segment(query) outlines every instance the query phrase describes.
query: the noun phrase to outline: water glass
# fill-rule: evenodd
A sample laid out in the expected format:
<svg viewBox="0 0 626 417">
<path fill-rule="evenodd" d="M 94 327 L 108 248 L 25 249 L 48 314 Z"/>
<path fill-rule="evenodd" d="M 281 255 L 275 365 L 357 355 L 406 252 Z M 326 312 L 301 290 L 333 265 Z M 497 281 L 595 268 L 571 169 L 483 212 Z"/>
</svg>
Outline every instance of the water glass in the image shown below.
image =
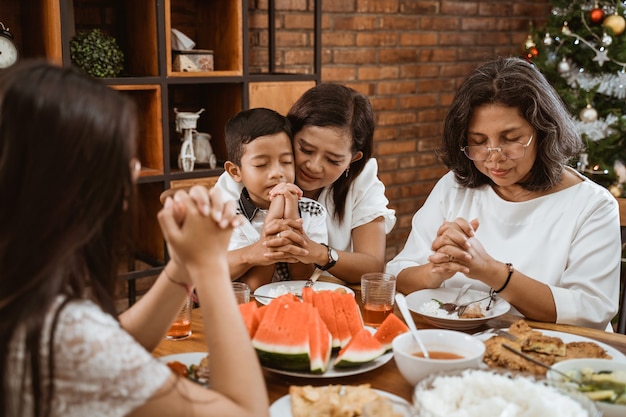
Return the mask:
<svg viewBox="0 0 626 417">
<path fill-rule="evenodd" d="M 250 299 L 250 287 L 246 283 L 240 282 L 233 282 L 232 284 L 236 299 L 238 304 L 248 303 Z"/>
<path fill-rule="evenodd" d="M 391 314 L 393 309 L 396 286 L 396 278 L 393 274 L 375 272 L 377 273 L 367 273 L 361 276 L 361 292 L 363 308 L 362 309 L 364 324 L 373 327 L 378 327 L 384 320 L 387 316 Z"/>
</svg>

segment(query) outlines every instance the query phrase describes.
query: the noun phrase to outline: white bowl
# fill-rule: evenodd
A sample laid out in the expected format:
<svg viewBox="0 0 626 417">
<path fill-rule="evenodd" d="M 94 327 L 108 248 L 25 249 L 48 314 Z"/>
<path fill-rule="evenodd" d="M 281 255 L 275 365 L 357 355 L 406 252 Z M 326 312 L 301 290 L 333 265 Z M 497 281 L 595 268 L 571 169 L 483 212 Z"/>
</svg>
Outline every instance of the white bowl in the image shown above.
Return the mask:
<svg viewBox="0 0 626 417">
<path fill-rule="evenodd" d="M 489 293 L 471 289 L 460 299 L 459 304 L 470 302 L 482 299 L 481 306 L 485 313 L 485 317 L 481 318 L 471 318 L 463 319 L 455 317 L 455 315 L 449 315 L 443 310 L 438 310 L 436 314 L 432 314 L 422 311 L 423 306 L 427 303 L 435 299 L 444 303 L 453 301 L 461 288 L 439 288 L 435 289 L 427 289 L 414 292 L 406 296 L 407 305 L 410 310 L 422 316 L 428 322 L 438 327 L 446 329 L 463 330 L 467 330 L 477 328 L 489 320 L 500 316 L 507 313 L 510 309 L 510 304 L 505 300 L 495 294 L 495 299 L 492 303 L 489 310 L 486 309 L 489 303 Z"/>
<path fill-rule="evenodd" d="M 595 404 L 580 392 L 566 388 L 551 386 L 545 378 L 527 373 L 495 368 L 493 369 L 469 369 L 436 373 L 421 380 L 414 389 L 413 402 L 416 411 L 420 417 L 450 417 L 454 416 L 475 417 L 500 416 L 529 416 L 546 417 L 561 416 L 600 417 L 601 413 Z"/>
<path fill-rule="evenodd" d="M 413 355 L 421 350 L 410 332 L 399 335 L 392 341 L 393 356 L 399 370 L 405 379 L 413 386 L 419 381 L 430 374 L 440 371 L 473 368 L 481 366 L 486 347 L 483 342 L 473 336 L 453 330 L 435 329 L 417 330 L 420 337 L 428 352 L 441 351 L 453 353 L 464 357 L 460 359 L 427 359 Z"/>
<path fill-rule="evenodd" d="M 551 367 L 566 374 L 570 371 L 575 370 L 581 370 L 585 368 L 591 368 L 594 372 L 605 371 L 626 371 L 626 362 L 602 359 L 582 358 L 578 359 L 572 359 L 558 362 Z M 621 417 L 626 416 L 626 405 L 621 405 L 598 401 L 594 401 L 605 417 Z M 547 378 L 551 381 L 563 382 L 565 378 L 555 372 L 548 371 Z"/>
</svg>

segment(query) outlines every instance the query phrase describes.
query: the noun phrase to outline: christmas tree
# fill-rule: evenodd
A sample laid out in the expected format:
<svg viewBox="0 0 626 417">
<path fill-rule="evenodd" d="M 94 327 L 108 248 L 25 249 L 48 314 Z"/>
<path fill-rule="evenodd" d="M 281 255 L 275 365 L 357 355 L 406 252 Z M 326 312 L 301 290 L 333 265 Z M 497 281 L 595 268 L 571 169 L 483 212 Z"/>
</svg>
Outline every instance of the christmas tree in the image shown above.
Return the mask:
<svg viewBox="0 0 626 417">
<path fill-rule="evenodd" d="M 572 162 L 573 166 L 595 181 L 607 187 L 617 197 L 626 197 L 626 74 L 626 21 L 624 17 L 626 1 L 551 0 L 552 9 L 543 28 L 532 28 L 524 46 L 527 58 L 538 67 L 555 88 L 571 111 L 581 135 L 587 146 L 587 151 Z"/>
</svg>

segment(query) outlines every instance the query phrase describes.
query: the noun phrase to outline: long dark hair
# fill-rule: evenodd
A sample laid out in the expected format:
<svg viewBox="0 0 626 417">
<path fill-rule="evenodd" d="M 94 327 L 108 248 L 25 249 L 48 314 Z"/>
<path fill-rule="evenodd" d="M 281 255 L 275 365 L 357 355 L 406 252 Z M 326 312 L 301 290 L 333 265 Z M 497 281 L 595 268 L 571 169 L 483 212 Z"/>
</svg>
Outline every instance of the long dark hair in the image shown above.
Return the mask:
<svg viewBox="0 0 626 417">
<path fill-rule="evenodd" d="M 134 106 L 126 97 L 101 83 L 72 69 L 58 67 L 42 61 L 24 61 L 0 72 L 0 194 L 3 202 L 0 206 L 0 320 L 0 371 L 4 385 L 0 393 L 0 415 L 22 415 L 24 404 L 17 400 L 19 410 L 9 409 L 9 381 L 16 376 L 9 374 L 8 358 L 17 330 L 26 334 L 21 385 L 28 377 L 32 381 L 34 416 L 49 415 L 54 386 L 54 357 L 41 356 L 42 351 L 53 353 L 54 325 L 51 335 L 43 335 L 43 324 L 54 302 L 62 295 L 67 300 L 88 298 L 85 292 L 108 313 L 117 316 L 112 296 L 117 278 L 119 253 L 115 250 L 126 246 L 127 240 L 122 238 L 129 231 L 125 206 L 134 207 L 134 194 L 130 162 L 135 148 L 136 118 Z M 49 346 L 42 346 L 44 340 L 49 340 Z"/>
<path fill-rule="evenodd" d="M 335 208 L 333 215 L 340 221 L 344 219 L 346 198 L 351 185 L 362 171 L 365 165 L 372 156 L 373 140 L 375 125 L 372 107 L 370 102 L 366 96 L 348 87 L 339 84 L 327 83 L 322 83 L 306 91 L 291 108 L 287 116 L 291 123 L 294 135 L 306 126 L 327 127 L 337 128 L 349 132 L 352 138 L 352 156 L 361 150 L 363 157 L 350 165 L 348 175 L 341 175 L 332 185 L 332 196 Z"/>
<path fill-rule="evenodd" d="M 448 111 L 444 124 L 443 142 L 438 152 L 443 163 L 455 173 L 456 179 L 460 184 L 473 188 L 492 183 L 488 177 L 480 173 L 473 162 L 466 157 L 460 149 L 467 144 L 467 129 L 475 108 L 487 104 L 499 104 L 517 108 L 536 131 L 537 158 L 531 170 L 529 179 L 520 186 L 531 191 L 546 191 L 560 182 L 565 164 L 585 148 L 568 111 L 558 94 L 545 78 L 533 65 L 522 59 L 497 57 L 475 69 L 465 80 L 459 89 Z"/>
</svg>

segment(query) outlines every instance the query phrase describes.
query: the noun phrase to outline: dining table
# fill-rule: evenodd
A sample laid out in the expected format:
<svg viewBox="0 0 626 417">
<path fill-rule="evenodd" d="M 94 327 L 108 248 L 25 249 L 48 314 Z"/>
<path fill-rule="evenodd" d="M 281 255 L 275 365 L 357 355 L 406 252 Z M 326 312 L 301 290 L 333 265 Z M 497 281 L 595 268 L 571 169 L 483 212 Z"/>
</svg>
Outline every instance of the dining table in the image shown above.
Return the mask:
<svg viewBox="0 0 626 417">
<path fill-rule="evenodd" d="M 403 379 L 393 358 L 381 366 L 363 373 L 356 373 L 352 375 L 329 378 L 315 377 L 311 378 L 281 374 L 264 368 L 263 371 L 270 404 L 289 394 L 289 386 L 294 385 L 301 386 L 305 385 L 322 386 L 331 384 L 336 385 L 350 385 L 369 384 L 372 388 L 381 390 L 398 396 L 412 403 L 413 386 Z M 164 339 L 153 351 L 153 356 L 160 357 L 176 354 L 206 351 L 205 334 L 200 309 L 196 307 L 192 314 L 192 335 L 184 340 L 170 340 Z M 554 331 L 568 333 L 592 339 L 610 346 L 626 355 L 626 335 L 589 328 L 570 325 L 524 320 L 534 329 Z M 472 334 L 488 330 L 507 328 L 513 323 L 520 320 L 520 316 L 507 313 L 496 318 L 489 320 L 478 328 L 463 331 Z M 418 314 L 411 312 L 418 329 L 437 328 Z M 349 286 L 353 289 L 358 305 L 362 308 L 360 286 Z M 402 319 L 402 315 L 395 305 L 393 313 Z"/>
</svg>

